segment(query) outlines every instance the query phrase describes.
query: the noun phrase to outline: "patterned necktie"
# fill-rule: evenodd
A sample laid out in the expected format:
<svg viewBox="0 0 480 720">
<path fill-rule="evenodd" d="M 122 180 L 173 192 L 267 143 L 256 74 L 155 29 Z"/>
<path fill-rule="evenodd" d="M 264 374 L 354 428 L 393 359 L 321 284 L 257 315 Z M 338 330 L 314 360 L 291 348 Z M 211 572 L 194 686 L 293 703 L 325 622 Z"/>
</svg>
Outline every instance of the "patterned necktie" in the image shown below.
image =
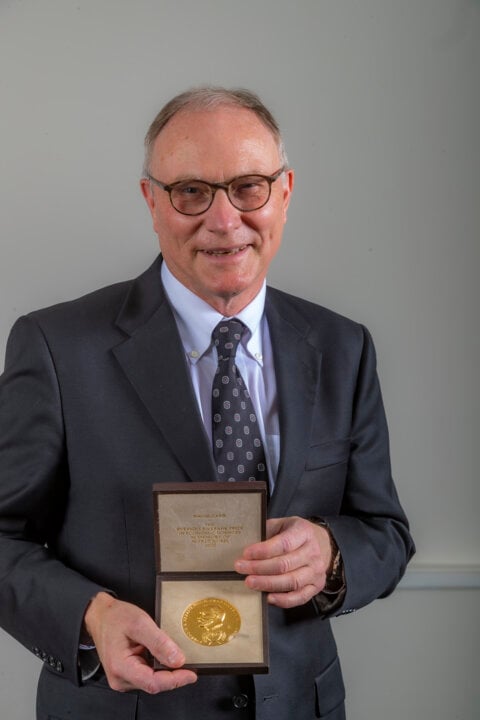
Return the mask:
<svg viewBox="0 0 480 720">
<path fill-rule="evenodd" d="M 212 334 L 212 338 L 217 349 L 218 365 L 212 386 L 212 429 L 213 451 L 219 480 L 227 481 L 246 480 L 267 480 L 264 448 L 261 439 L 256 414 L 246 386 L 235 364 L 235 356 L 239 342 L 246 329 L 245 325 L 238 319 L 222 320 L 215 328 Z"/>
</svg>

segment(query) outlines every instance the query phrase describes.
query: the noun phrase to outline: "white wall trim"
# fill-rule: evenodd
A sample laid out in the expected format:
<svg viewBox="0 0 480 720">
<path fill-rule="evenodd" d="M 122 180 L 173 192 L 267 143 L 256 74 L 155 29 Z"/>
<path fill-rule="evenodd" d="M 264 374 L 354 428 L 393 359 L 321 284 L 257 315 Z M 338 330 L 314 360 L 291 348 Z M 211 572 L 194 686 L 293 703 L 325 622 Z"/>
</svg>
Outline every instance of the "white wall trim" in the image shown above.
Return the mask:
<svg viewBox="0 0 480 720">
<path fill-rule="evenodd" d="M 480 589 L 480 566 L 446 565 L 419 565 L 408 568 L 404 577 L 399 584 L 399 588 L 411 590 L 428 589 Z"/>
</svg>

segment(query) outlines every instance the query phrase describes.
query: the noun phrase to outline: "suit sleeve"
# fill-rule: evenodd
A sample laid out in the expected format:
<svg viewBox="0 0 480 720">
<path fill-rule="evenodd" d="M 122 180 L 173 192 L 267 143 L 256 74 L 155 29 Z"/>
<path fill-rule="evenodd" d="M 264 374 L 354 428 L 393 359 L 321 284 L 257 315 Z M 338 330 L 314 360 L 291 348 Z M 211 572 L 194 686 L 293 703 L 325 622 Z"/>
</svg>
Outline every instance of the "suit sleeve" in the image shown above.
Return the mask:
<svg viewBox="0 0 480 720">
<path fill-rule="evenodd" d="M 62 563 L 57 544 L 69 491 L 68 463 L 66 457 L 61 395 L 52 358 L 45 338 L 34 318 L 26 317 L 19 320 L 13 328 L 7 346 L 5 371 L 0 380 L 0 621 L 3 628 L 44 661 L 53 672 L 60 673 L 78 684 L 78 644 L 83 616 L 89 601 L 101 588 Z"/>
<path fill-rule="evenodd" d="M 392 592 L 404 573 L 407 564 L 415 550 L 409 531 L 408 522 L 399 501 L 391 474 L 388 431 L 376 368 L 376 357 L 373 343 L 367 330 L 363 328 L 363 346 L 357 376 L 352 408 L 350 452 L 345 488 L 340 515 L 325 518 L 340 549 L 343 562 L 346 584 L 346 594 L 340 609 L 336 610 L 336 614 L 345 614 L 361 607 L 379 597 L 385 597 Z"/>
</svg>

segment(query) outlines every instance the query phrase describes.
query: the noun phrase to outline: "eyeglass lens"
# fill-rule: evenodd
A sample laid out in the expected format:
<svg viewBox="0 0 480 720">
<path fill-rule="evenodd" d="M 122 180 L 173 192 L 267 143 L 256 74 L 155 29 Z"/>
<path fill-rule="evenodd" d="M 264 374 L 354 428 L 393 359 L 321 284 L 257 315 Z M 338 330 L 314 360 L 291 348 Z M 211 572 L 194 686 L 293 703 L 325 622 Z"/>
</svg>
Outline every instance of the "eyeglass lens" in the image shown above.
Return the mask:
<svg viewBox="0 0 480 720">
<path fill-rule="evenodd" d="M 268 201 L 270 194 L 270 181 L 262 176 L 253 176 L 238 177 L 228 185 L 227 193 L 231 203 L 239 210 L 250 211 L 261 208 Z M 171 188 L 171 202 L 176 210 L 185 214 L 199 214 L 204 211 L 210 206 L 215 189 L 203 181 L 189 181 L 184 183 L 179 183 Z"/>
</svg>

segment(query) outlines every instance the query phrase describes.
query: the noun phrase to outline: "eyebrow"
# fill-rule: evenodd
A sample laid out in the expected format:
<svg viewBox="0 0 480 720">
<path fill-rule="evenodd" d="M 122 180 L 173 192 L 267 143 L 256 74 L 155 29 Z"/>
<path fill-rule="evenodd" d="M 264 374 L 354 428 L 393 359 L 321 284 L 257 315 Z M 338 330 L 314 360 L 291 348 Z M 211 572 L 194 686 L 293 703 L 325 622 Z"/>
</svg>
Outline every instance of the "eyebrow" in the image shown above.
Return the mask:
<svg viewBox="0 0 480 720">
<path fill-rule="evenodd" d="M 222 181 L 218 180 L 206 180 L 205 178 L 192 175 L 186 175 L 165 184 L 170 185 L 176 184 L 176 183 L 189 181 L 202 182 L 214 184 L 219 183 L 224 184 L 228 184 L 237 178 L 254 176 L 271 177 L 267 172 L 257 171 L 251 171 L 249 172 L 244 172 L 235 175 L 226 180 Z"/>
</svg>

